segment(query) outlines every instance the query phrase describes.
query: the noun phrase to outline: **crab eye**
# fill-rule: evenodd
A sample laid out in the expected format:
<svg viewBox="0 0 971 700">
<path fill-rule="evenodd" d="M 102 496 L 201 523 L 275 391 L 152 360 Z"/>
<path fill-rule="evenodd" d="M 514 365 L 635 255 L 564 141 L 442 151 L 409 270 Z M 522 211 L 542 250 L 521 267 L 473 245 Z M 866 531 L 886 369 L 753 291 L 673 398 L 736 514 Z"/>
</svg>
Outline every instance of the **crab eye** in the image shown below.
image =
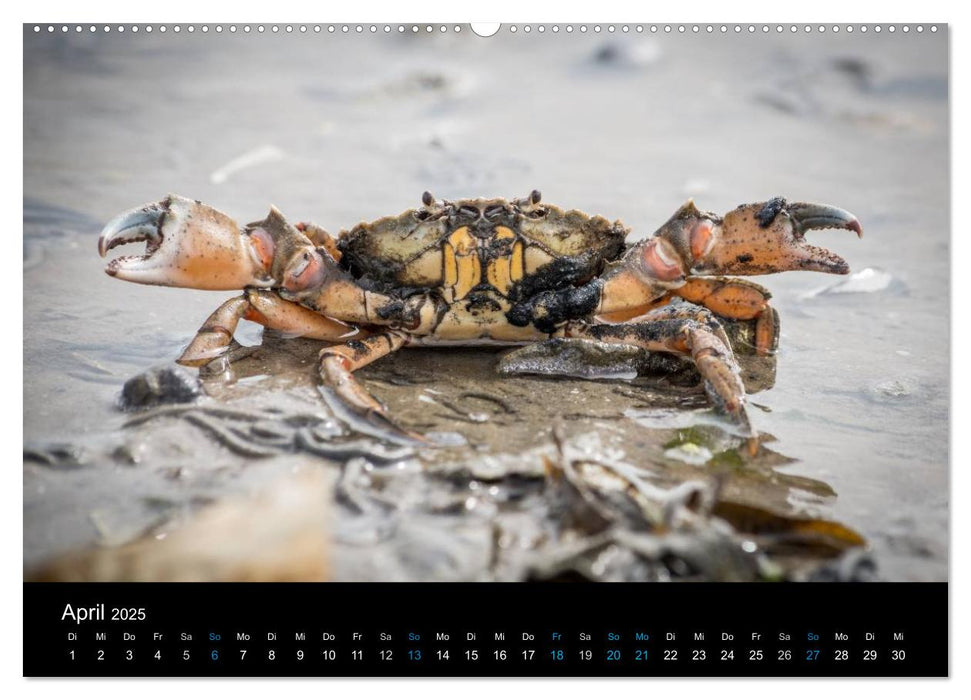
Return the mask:
<svg viewBox="0 0 971 700">
<path fill-rule="evenodd" d="M 459 208 L 458 215 L 463 218 L 470 218 L 474 220 L 478 219 L 480 216 L 480 212 L 478 208 L 470 205 L 464 205 Z"/>
</svg>

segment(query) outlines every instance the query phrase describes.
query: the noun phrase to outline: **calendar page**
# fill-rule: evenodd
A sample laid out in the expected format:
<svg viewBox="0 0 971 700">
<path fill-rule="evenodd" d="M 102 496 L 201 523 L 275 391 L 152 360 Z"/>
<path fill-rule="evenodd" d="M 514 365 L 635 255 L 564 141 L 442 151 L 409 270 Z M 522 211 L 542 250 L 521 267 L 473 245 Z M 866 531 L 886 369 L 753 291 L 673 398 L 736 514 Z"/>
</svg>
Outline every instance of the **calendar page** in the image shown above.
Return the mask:
<svg viewBox="0 0 971 700">
<path fill-rule="evenodd" d="M 949 34 L 948 24 L 364 23 L 24 24 L 23 429 L 24 676 L 947 676 L 948 667 L 950 319 Z"/>
</svg>

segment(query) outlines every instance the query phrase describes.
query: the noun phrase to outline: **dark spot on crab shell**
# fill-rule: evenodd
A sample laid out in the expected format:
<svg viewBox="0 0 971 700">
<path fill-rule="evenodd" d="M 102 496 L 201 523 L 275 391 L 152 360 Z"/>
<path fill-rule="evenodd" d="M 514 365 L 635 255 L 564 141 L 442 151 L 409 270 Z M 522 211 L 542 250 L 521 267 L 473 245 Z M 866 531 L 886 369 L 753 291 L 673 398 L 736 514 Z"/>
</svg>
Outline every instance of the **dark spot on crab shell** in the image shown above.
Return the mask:
<svg viewBox="0 0 971 700">
<path fill-rule="evenodd" d="M 381 307 L 376 312 L 379 318 L 386 320 L 393 319 L 399 319 L 402 317 L 405 307 L 404 302 L 399 299 Z"/>
<path fill-rule="evenodd" d="M 736 256 L 736 260 L 740 263 L 746 263 L 751 262 L 754 258 L 753 254 L 749 254 L 741 254 Z"/>
<path fill-rule="evenodd" d="M 756 217 L 761 228 L 767 228 L 772 222 L 780 211 L 782 211 L 788 205 L 784 197 L 774 197 L 764 204 L 762 208 L 757 212 Z"/>
<path fill-rule="evenodd" d="M 531 323 L 539 330 L 546 333 L 553 333 L 562 322 L 588 316 L 596 310 L 602 296 L 603 280 L 596 279 L 578 287 L 568 287 L 541 293 L 522 303 L 515 305 L 507 314 L 507 319 L 514 326 L 525 326 Z"/>
<path fill-rule="evenodd" d="M 612 342 L 635 339 L 639 342 L 647 344 L 664 342 L 678 336 L 686 324 L 696 324 L 700 322 L 689 319 L 663 319 L 648 323 L 630 323 L 593 325 L 587 328 L 586 333 L 597 340 Z M 718 327 L 716 322 L 714 327 L 704 324 L 713 329 Z"/>
<path fill-rule="evenodd" d="M 554 259 L 514 284 L 508 294 L 508 298 L 514 302 L 527 300 L 541 292 L 561 289 L 582 285 L 602 273 L 606 262 L 619 258 L 624 248 L 623 240 L 606 250 L 593 250 L 574 256 L 565 256 Z"/>
<path fill-rule="evenodd" d="M 483 263 L 487 263 L 495 259 L 507 257 L 511 254 L 514 239 L 510 238 L 494 238 L 480 249 L 480 258 Z"/>
<path fill-rule="evenodd" d="M 496 292 L 491 285 L 480 285 L 472 289 L 466 299 L 466 310 L 474 315 L 478 315 L 483 311 L 496 312 L 501 310 L 501 306 L 495 297 Z"/>
<path fill-rule="evenodd" d="M 383 320 L 396 324 L 400 324 L 407 328 L 414 328 L 420 323 L 422 307 L 427 300 L 425 294 L 427 290 L 423 290 L 412 288 L 397 288 L 390 290 L 389 296 L 393 297 L 390 302 L 376 309 L 377 316 Z M 442 309 L 438 309 L 439 317 L 443 313 Z"/>
<path fill-rule="evenodd" d="M 366 354 L 368 350 L 368 346 L 360 340 L 352 340 L 348 342 L 347 341 L 346 346 L 356 354 L 354 355 L 360 356 Z"/>
<path fill-rule="evenodd" d="M 366 267 L 352 255 L 348 255 L 346 249 L 340 261 L 340 267 L 350 273 L 360 286 L 366 290 L 388 294 L 403 289 L 396 281 L 401 275 L 404 267 L 402 263 L 395 261 L 390 261 L 375 257 L 366 260 Z"/>
</svg>

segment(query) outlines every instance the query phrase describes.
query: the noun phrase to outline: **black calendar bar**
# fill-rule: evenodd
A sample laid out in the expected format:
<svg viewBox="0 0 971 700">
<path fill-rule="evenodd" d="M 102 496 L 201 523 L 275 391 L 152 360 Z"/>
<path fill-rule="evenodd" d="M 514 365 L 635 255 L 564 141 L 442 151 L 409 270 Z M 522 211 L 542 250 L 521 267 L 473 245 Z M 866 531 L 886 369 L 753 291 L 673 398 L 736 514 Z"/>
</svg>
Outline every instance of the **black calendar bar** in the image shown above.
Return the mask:
<svg viewBox="0 0 971 700">
<path fill-rule="evenodd" d="M 387 584 L 365 583 L 293 584 L 28 584 L 24 584 L 25 676 L 685 676 L 946 676 L 948 672 L 948 587 L 945 583 L 791 584 Z"/>
</svg>

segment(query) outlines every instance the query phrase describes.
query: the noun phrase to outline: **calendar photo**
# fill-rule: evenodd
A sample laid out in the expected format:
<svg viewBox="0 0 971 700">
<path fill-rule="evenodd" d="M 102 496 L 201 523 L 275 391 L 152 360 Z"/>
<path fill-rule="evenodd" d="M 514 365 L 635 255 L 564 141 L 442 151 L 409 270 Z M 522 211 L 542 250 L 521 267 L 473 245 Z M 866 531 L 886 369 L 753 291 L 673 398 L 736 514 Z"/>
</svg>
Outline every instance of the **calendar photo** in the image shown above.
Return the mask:
<svg viewBox="0 0 971 700">
<path fill-rule="evenodd" d="M 24 584 L 135 583 L 526 584 L 623 584 L 626 596 L 656 596 L 678 584 L 778 584 L 943 583 L 949 571 L 950 231 L 948 26 L 944 24 L 797 24 L 505 23 L 488 29 L 465 24 L 24 24 L 23 401 Z"/>
</svg>

